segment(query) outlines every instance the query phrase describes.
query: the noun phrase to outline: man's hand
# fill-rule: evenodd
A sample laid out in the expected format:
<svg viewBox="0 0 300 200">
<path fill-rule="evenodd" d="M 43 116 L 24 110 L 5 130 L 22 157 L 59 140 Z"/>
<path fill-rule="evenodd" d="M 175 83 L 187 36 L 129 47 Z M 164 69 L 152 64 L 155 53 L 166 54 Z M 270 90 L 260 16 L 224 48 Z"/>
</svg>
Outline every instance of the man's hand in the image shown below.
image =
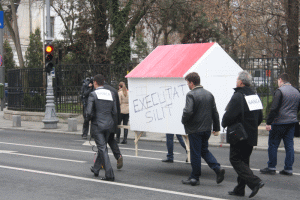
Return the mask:
<svg viewBox="0 0 300 200">
<path fill-rule="evenodd" d="M 221 132 L 217 131 L 218 132 L 214 131 L 211 133 L 215 136 L 219 136 L 219 133 Z"/>
<path fill-rule="evenodd" d="M 90 82 L 88 86 L 91 87 L 94 85 L 91 83 Z"/>
<path fill-rule="evenodd" d="M 266 130 L 269 131 L 271 130 L 271 125 L 266 125 Z"/>
</svg>

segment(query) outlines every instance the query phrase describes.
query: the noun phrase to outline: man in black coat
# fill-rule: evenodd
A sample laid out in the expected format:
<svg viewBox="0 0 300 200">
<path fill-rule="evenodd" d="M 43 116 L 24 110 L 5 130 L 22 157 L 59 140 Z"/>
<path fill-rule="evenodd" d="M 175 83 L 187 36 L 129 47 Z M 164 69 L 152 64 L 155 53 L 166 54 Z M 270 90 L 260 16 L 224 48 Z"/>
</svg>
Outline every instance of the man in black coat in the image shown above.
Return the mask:
<svg viewBox="0 0 300 200">
<path fill-rule="evenodd" d="M 189 139 L 190 144 L 191 160 L 192 171 L 190 177 L 186 180 L 181 181 L 184 184 L 188 184 L 194 186 L 200 184 L 199 178 L 201 175 L 201 157 L 206 161 L 210 168 L 214 170 L 217 176 L 216 181 L 219 185 L 224 179 L 225 170 L 221 168 L 220 164 L 218 163 L 216 159 L 213 155 L 208 149 L 208 141 L 210 137 L 211 133 L 215 133 L 220 131 L 220 127 L 219 116 L 216 106 L 215 102 L 214 97 L 211 93 L 203 88 L 200 84 L 200 77 L 197 72 L 193 72 L 188 74 L 185 78 L 190 89 L 186 96 L 186 102 L 182 117 L 182 122 Z M 211 130 L 213 125 L 213 131 Z"/>
<path fill-rule="evenodd" d="M 108 154 L 107 145 L 108 139 L 110 135 L 112 129 L 114 128 L 117 115 L 117 110 L 115 101 L 116 101 L 115 97 L 110 90 L 105 89 L 103 86 L 104 82 L 104 77 L 99 74 L 94 77 L 94 87 L 96 90 L 90 93 L 88 100 L 87 112 L 86 112 L 88 119 L 95 118 L 97 128 L 93 134 L 94 139 L 97 146 L 98 151 L 98 155 L 94 165 L 91 169 L 95 176 L 98 176 L 102 165 L 105 170 L 105 177 L 101 178 L 103 180 L 110 181 L 114 181 L 114 175 L 113 171 Z"/>
<path fill-rule="evenodd" d="M 252 80 L 251 76 L 247 71 L 243 71 L 239 73 L 236 84 L 235 92 L 227 106 L 226 111 L 223 117 L 222 121 L 222 125 L 224 128 L 239 122 L 243 124 L 245 130 L 248 135 L 248 139 L 240 141 L 235 144 L 230 144 L 230 161 L 238 176 L 237 180 L 238 184 L 233 191 L 227 192 L 231 195 L 240 196 L 245 196 L 245 186 L 247 185 L 252 191 L 249 197 L 250 198 L 256 195 L 259 189 L 265 185 L 260 178 L 254 175 L 252 171 L 249 166 L 250 158 L 253 148 L 253 146 L 257 146 L 258 134 L 258 127 L 262 121 L 262 110 L 256 110 L 250 111 L 247 103 L 243 95 L 256 95 L 255 91 L 250 87 Z M 244 121 L 241 120 L 243 115 L 244 115 Z"/>
</svg>

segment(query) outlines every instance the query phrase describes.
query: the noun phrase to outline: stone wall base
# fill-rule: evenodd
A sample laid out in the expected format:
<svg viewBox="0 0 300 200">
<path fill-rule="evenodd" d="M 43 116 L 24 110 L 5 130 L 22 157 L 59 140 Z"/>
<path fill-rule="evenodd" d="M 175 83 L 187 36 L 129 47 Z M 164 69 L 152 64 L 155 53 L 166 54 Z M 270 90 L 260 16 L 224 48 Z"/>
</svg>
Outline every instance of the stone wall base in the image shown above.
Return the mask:
<svg viewBox="0 0 300 200">
<path fill-rule="evenodd" d="M 43 112 L 35 112 L 23 111 L 19 111 L 7 110 L 6 108 L 2 111 L 4 111 L 4 116 L 3 114 L 4 119 L 12 120 L 12 116 L 15 115 L 20 115 L 22 121 L 29 121 L 42 122 L 45 116 L 45 113 Z M 82 114 L 64 113 L 56 113 L 57 116 L 59 120 L 59 123 L 68 123 L 68 118 L 76 118 L 78 123 L 83 123 L 83 118 Z"/>
</svg>

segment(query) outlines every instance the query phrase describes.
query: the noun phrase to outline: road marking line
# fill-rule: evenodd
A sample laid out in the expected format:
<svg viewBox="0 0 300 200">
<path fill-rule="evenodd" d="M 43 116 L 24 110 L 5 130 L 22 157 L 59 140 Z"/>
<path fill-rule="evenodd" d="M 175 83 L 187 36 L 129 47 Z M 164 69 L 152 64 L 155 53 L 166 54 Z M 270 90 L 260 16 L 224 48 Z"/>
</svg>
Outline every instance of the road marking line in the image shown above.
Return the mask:
<svg viewBox="0 0 300 200">
<path fill-rule="evenodd" d="M 49 159 L 62 161 L 73 162 L 82 163 L 86 163 L 86 161 L 73 160 L 69 159 L 58 158 L 50 157 L 41 156 L 26 154 L 18 153 L 10 151 L 0 150 L 0 153 L 5 154 L 15 155 L 22 156 L 31 157 L 38 158 Z"/>
<path fill-rule="evenodd" d="M 75 152 L 90 153 L 96 153 L 92 151 L 77 150 L 75 149 L 56 148 L 57 147 L 38 146 L 34 145 L 21 144 L 15 143 L 0 142 L 0 144 L 6 144 L 11 145 L 22 146 L 29 147 L 38 148 L 51 149 L 56 150 L 71 151 Z"/>
<path fill-rule="evenodd" d="M 90 153 L 96 153 L 93 151 L 86 151 L 82 150 L 68 149 L 52 147 L 39 146 L 33 145 L 22 144 L 14 143 L 0 142 L 0 144 L 5 144 L 12 145 L 23 146 L 37 148 L 51 149 L 58 150 L 69 151 L 73 152 Z M 123 155 L 123 154 L 121 155 L 125 157 L 140 158 L 154 160 L 162 160 L 159 158 L 144 157 L 138 156 L 138 157 L 130 155 Z M 187 162 L 183 161 L 174 160 L 174 162 L 185 163 Z M 230 166 L 221 165 L 223 167 L 228 168 L 232 168 L 234 167 Z M 255 169 L 251 168 L 251 170 L 255 171 L 259 171 L 261 169 Z M 293 175 L 295 175 L 300 176 L 300 173 L 293 173 Z M 202 165 L 207 165 L 206 163 L 202 163 Z M 112 153 L 109 153 L 109 155 L 112 155 Z"/>
<path fill-rule="evenodd" d="M 104 181 L 96 179 L 82 177 L 70 175 L 55 173 L 43 171 L 34 170 L 30 169 L 13 167 L 0 165 L 0 168 L 7 169 L 15 170 L 19 171 L 28 172 L 34 173 L 47 175 L 61 177 L 73 179 L 80 180 L 95 182 L 102 183 L 110 185 L 114 185 L 119 186 L 137 189 L 139 189 L 151 191 L 165 193 L 170 194 L 183 196 L 188 197 L 192 197 L 201 199 L 214 200 L 229 200 L 227 199 L 217 198 L 208 196 L 193 194 L 168 190 L 161 189 L 143 186 L 139 186 L 130 184 L 114 182 Z"/>
<path fill-rule="evenodd" d="M 164 151 L 150 150 L 144 149 L 140 149 L 137 151 L 151 152 L 159 153 L 163 153 L 166 154 L 167 152 L 168 151 Z M 135 148 L 127 148 L 119 147 L 119 149 L 129 150 L 136 151 Z M 174 152 L 173 153 L 173 154 L 177 154 L 178 155 L 182 153 Z"/>
</svg>

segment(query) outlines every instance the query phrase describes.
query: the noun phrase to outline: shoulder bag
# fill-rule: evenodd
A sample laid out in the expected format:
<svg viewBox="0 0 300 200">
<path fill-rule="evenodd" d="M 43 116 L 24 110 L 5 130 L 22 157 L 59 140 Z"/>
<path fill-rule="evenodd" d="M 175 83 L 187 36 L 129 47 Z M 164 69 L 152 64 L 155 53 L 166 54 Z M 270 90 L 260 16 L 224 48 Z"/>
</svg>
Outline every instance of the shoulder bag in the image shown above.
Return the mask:
<svg viewBox="0 0 300 200">
<path fill-rule="evenodd" d="M 227 143 L 234 144 L 235 144 L 240 141 L 245 140 L 248 138 L 248 134 L 246 132 L 242 123 L 241 122 L 237 122 L 239 123 L 236 123 L 227 127 Z M 244 122 L 244 103 L 242 100 L 242 122 Z"/>
</svg>

